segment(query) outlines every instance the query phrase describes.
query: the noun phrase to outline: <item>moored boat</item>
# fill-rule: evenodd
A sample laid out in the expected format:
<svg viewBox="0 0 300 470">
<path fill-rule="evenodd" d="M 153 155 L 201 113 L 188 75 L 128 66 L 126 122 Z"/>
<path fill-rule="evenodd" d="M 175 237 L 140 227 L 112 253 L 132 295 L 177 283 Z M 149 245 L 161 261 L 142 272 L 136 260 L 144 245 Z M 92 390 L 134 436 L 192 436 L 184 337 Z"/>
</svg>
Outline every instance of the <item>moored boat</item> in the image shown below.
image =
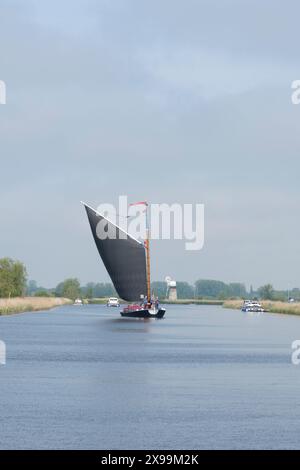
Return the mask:
<svg viewBox="0 0 300 470">
<path fill-rule="evenodd" d="M 241 310 L 244 312 L 264 312 L 265 310 L 261 304 L 256 301 L 245 300 Z"/>
<path fill-rule="evenodd" d="M 107 307 L 120 307 L 119 299 L 114 297 L 110 297 L 107 302 Z"/>
</svg>

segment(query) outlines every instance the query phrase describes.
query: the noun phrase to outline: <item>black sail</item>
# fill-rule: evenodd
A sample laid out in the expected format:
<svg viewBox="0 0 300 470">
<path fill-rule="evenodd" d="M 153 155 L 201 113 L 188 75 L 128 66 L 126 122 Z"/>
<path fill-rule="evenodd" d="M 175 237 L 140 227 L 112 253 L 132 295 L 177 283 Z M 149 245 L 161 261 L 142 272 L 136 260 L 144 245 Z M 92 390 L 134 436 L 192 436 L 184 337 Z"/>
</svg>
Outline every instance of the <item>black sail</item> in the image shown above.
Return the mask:
<svg viewBox="0 0 300 470">
<path fill-rule="evenodd" d="M 86 210 L 94 239 L 99 253 L 114 285 L 119 297 L 127 301 L 135 301 L 140 300 L 141 295 L 147 295 L 147 285 L 146 262 L 145 248 L 143 244 L 132 237 L 89 206 L 85 205 Z M 110 238 L 100 239 L 97 233 L 97 227 L 100 222 L 107 227 L 108 231 L 116 234 L 115 238 Z"/>
</svg>

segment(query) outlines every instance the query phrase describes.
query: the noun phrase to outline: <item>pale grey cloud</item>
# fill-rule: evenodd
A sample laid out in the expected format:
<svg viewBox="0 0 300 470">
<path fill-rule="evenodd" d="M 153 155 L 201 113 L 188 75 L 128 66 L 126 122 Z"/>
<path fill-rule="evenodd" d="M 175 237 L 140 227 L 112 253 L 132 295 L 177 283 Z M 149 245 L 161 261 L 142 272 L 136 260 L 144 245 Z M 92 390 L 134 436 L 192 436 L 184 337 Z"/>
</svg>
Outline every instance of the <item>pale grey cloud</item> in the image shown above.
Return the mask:
<svg viewBox="0 0 300 470">
<path fill-rule="evenodd" d="M 297 219 L 299 159 L 300 143 L 299 137 L 300 107 L 290 105 L 291 80 L 299 78 L 295 41 L 300 6 L 294 1 L 284 4 L 278 1 L 170 1 L 59 1 L 15 0 L 1 2 L 0 57 L 0 78 L 7 82 L 7 105 L 0 107 L 0 136 L 1 170 L 0 207 L 2 230 L 0 236 L 1 254 L 23 259 L 27 264 L 30 276 L 45 284 L 54 284 L 66 276 L 75 275 L 86 281 L 107 278 L 94 246 L 85 216 L 79 201 L 83 199 L 97 206 L 101 202 L 116 202 L 119 194 L 126 194 L 133 199 L 148 199 L 154 202 L 204 202 L 206 206 L 206 241 L 204 249 L 198 253 L 187 253 L 182 242 L 154 242 L 154 278 L 163 278 L 168 273 L 177 278 L 192 280 L 201 277 L 240 280 L 257 285 L 269 281 L 277 286 L 300 285 L 296 256 L 300 225 Z"/>
</svg>

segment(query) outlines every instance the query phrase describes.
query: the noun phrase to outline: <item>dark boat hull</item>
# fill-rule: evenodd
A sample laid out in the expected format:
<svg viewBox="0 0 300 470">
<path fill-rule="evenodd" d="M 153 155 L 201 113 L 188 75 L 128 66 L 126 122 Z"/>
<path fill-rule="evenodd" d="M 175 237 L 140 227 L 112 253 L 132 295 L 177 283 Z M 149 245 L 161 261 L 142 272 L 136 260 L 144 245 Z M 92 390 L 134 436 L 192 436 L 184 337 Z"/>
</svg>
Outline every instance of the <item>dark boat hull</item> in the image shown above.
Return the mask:
<svg viewBox="0 0 300 470">
<path fill-rule="evenodd" d="M 137 318 L 159 318 L 157 319 L 163 318 L 164 314 L 165 314 L 166 310 L 162 308 L 160 308 L 157 312 L 156 314 L 150 313 L 151 312 L 147 309 L 138 310 L 134 311 L 126 311 L 128 312 L 121 311 L 120 313 L 122 317 Z"/>
</svg>

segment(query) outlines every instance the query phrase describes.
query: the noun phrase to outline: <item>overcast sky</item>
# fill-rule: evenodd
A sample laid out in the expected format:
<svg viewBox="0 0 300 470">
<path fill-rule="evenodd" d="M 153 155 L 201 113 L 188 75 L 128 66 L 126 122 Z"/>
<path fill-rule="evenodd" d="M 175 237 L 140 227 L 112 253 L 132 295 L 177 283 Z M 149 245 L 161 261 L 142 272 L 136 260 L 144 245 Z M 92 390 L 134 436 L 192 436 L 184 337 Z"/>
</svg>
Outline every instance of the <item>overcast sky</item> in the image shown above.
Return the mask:
<svg viewBox="0 0 300 470">
<path fill-rule="evenodd" d="M 80 199 L 94 206 L 104 202 L 116 203 L 119 195 L 126 194 L 131 201 L 145 199 L 151 202 L 205 203 L 205 246 L 200 252 L 187 252 L 182 241 L 153 241 L 153 279 L 160 280 L 171 274 L 175 279 L 192 281 L 201 278 L 241 281 L 255 287 L 270 281 L 276 288 L 300 286 L 299 247 L 300 106 L 291 105 L 291 81 L 300 78 L 298 45 L 300 5 L 298 1 L 256 0 L 59 0 L 0 0 L 0 78 L 7 84 L 7 105 L 0 105 L 0 152 L 1 158 L 0 209 L 0 255 L 20 259 L 26 264 L 30 278 L 45 286 L 53 286 L 66 277 L 77 276 L 83 282 L 109 280 L 97 252 Z"/>
</svg>

